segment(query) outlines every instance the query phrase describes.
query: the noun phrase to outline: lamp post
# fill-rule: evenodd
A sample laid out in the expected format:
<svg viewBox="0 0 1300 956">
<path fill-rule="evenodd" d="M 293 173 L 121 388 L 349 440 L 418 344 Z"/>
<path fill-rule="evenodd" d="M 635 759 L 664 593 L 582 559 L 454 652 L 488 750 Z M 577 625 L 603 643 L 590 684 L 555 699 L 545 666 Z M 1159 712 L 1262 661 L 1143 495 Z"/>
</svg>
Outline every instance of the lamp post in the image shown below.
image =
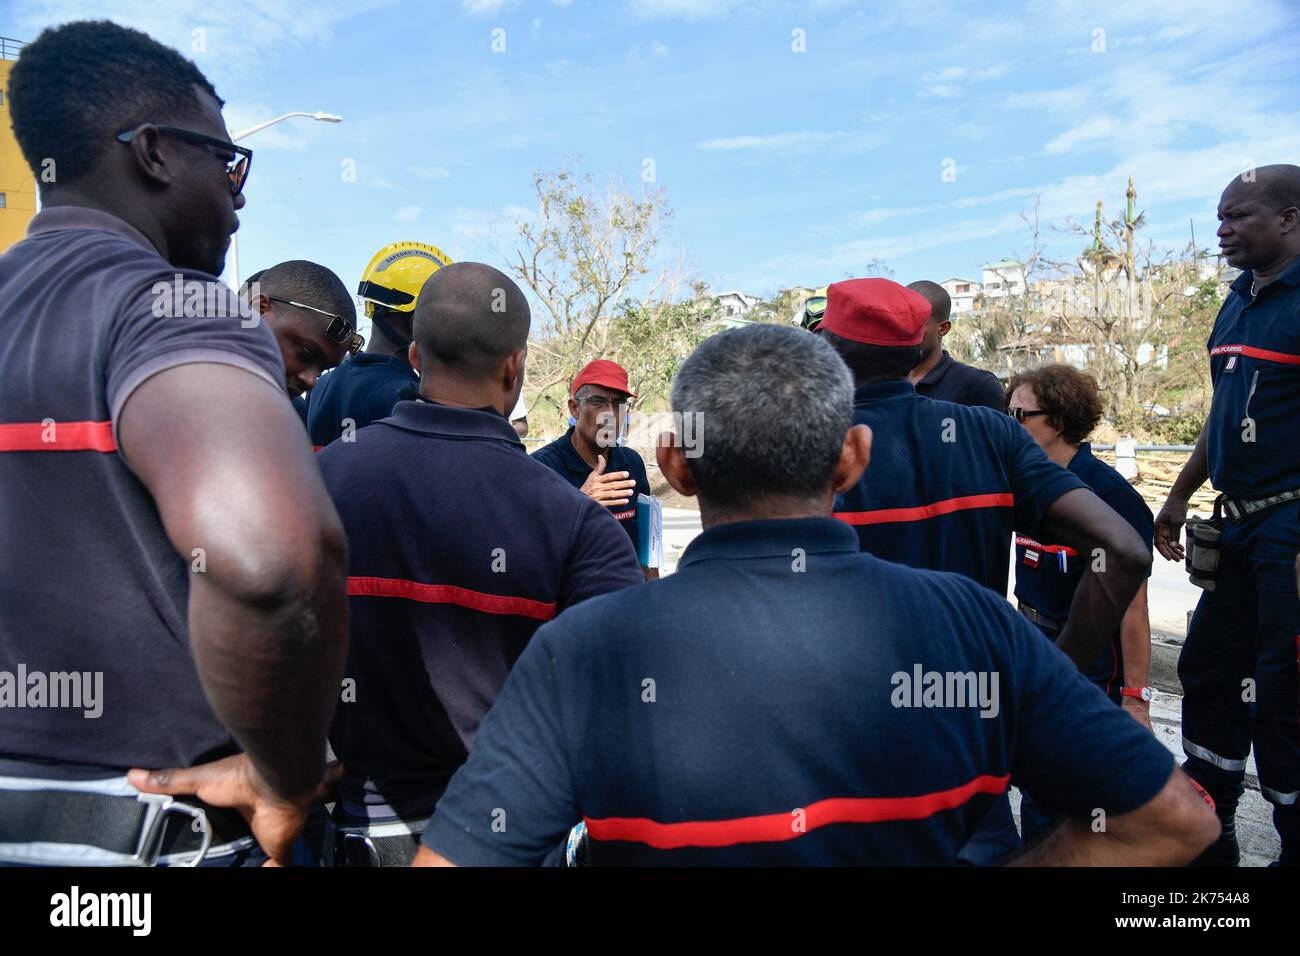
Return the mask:
<svg viewBox="0 0 1300 956">
<path fill-rule="evenodd" d="M 340 116 L 320 111 L 310 112 L 297 111 L 284 114 L 280 116 L 255 125 L 232 135 L 231 142 L 236 142 L 272 125 L 294 117 L 303 117 L 323 122 L 338 123 L 343 120 Z M 237 290 L 240 286 L 238 252 L 238 238 L 236 233 L 231 236 L 231 262 L 230 269 L 232 281 L 231 286 Z"/>
</svg>

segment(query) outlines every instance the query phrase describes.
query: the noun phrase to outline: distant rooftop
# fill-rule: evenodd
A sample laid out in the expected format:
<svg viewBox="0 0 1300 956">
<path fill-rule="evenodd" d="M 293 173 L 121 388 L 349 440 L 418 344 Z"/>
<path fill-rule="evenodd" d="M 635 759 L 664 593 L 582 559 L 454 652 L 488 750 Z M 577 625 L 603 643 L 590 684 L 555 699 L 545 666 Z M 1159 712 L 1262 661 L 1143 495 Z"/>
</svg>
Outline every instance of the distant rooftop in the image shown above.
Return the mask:
<svg viewBox="0 0 1300 956">
<path fill-rule="evenodd" d="M 0 59 L 17 59 L 22 47 L 26 46 L 25 42 L 11 38 L 0 36 Z"/>
</svg>

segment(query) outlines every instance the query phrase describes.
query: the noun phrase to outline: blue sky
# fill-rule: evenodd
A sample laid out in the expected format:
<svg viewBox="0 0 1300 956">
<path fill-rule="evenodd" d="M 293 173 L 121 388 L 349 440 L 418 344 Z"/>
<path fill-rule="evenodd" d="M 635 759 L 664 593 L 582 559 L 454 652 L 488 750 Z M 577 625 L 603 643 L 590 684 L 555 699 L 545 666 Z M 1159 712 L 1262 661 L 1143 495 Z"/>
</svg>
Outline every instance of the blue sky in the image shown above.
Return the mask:
<svg viewBox="0 0 1300 956">
<path fill-rule="evenodd" d="M 102 14 L 148 31 L 192 56 L 224 96 L 232 132 L 289 110 L 325 110 L 345 117 L 339 126 L 296 119 L 248 138 L 255 155 L 239 241 L 243 274 L 287 258 L 310 258 L 329 265 L 352 287 L 375 248 L 400 238 L 433 242 L 454 257 L 500 264 L 512 247 L 510 220 L 530 214 L 533 171 L 575 161 L 599 180 L 620 177 L 635 191 L 647 157 L 674 210 L 666 252 L 685 253 L 690 273 L 716 287 L 766 293 L 791 284 L 821 285 L 884 260 L 900 280 L 977 275 L 980 263 L 1026 252 L 1030 237 L 1020 217 L 1036 197 L 1048 252 L 1070 259 L 1082 243 L 1051 228 L 1071 217 L 1088 222 L 1098 197 L 1117 215 L 1131 174 L 1148 217 L 1146 237 L 1166 246 L 1186 245 L 1190 218 L 1201 246 L 1213 244 L 1214 208 L 1223 185 L 1250 163 L 1300 162 L 1300 8 L 1283 0 L 969 3 L 950 2 L 796 3 L 714 0 L 477 0 L 426 2 L 311 0 L 203 1 L 98 3 Z M 42 26 L 86 16 L 85 4 L 67 0 L 0 0 L 0 33 L 31 40 Z M 495 29 L 504 30 L 505 52 L 492 52 Z M 356 162 L 356 182 L 341 175 L 347 159 Z M 803 31 L 806 51 L 795 52 L 795 30 Z"/>
</svg>

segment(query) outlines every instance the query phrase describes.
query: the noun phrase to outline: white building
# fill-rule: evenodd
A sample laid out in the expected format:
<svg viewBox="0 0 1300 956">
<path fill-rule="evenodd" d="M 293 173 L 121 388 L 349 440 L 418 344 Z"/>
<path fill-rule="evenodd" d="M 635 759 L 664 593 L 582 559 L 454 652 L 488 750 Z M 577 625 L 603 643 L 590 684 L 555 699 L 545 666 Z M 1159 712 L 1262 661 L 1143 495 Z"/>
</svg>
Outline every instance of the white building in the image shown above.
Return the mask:
<svg viewBox="0 0 1300 956">
<path fill-rule="evenodd" d="M 706 297 L 712 298 L 718 301 L 722 314 L 728 317 L 740 317 L 745 315 L 762 301 L 758 296 L 750 295 L 737 290 L 732 290 L 727 292 L 715 293 L 706 293 Z"/>
<path fill-rule="evenodd" d="M 1007 259 L 984 265 L 982 269 L 982 294 L 987 298 L 992 299 L 1010 295 L 1019 295 L 1024 293 L 1026 286 L 1026 276 L 1024 264 L 1016 261 Z"/>
<path fill-rule="evenodd" d="M 969 313 L 974 309 L 975 297 L 981 293 L 981 284 L 974 280 L 958 277 L 949 277 L 938 284 L 947 291 L 952 301 L 951 316 L 958 316 Z"/>
</svg>

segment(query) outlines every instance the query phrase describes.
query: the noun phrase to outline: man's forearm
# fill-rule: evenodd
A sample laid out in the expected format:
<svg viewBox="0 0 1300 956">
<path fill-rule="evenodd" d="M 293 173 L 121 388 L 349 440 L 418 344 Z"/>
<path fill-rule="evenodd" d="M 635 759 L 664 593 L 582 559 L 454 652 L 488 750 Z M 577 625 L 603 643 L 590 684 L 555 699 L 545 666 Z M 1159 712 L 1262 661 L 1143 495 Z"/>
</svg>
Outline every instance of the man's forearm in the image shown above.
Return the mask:
<svg viewBox="0 0 1300 956">
<path fill-rule="evenodd" d="M 1207 426 L 1203 425 L 1192 453 L 1171 488 L 1170 495 L 1186 500 L 1205 483 L 1208 478 L 1207 449 Z"/>
<path fill-rule="evenodd" d="M 1148 685 L 1151 653 L 1151 637 L 1147 599 L 1147 588 L 1145 582 L 1123 617 L 1121 628 L 1121 646 L 1123 661 L 1123 687 L 1140 688 Z"/>
<path fill-rule="evenodd" d="M 1120 564 L 1115 567 L 1097 571 L 1089 569 L 1081 580 L 1072 602 L 1067 623 L 1056 641 L 1057 645 L 1082 671 L 1100 655 L 1121 625 L 1127 608 L 1140 587 L 1144 574 L 1143 570 Z"/>
<path fill-rule="evenodd" d="M 1080 821 L 1068 820 L 1039 843 L 1010 862 L 1010 866 L 1043 867 L 1139 866 L 1159 866 L 1170 865 L 1169 852 L 1163 841 L 1150 845 L 1118 838 L 1107 832 L 1094 832 L 1090 826 Z"/>
<path fill-rule="evenodd" d="M 218 580 L 194 574 L 190 605 L 190 629 L 196 663 L 208 698 L 218 718 L 229 728 L 265 782 L 278 794 L 289 799 L 311 792 L 319 782 L 324 762 L 326 733 L 337 699 L 346 653 L 348 618 L 344 549 L 335 544 L 321 547 L 315 575 L 273 601 L 254 601 L 222 589 Z"/>
</svg>

